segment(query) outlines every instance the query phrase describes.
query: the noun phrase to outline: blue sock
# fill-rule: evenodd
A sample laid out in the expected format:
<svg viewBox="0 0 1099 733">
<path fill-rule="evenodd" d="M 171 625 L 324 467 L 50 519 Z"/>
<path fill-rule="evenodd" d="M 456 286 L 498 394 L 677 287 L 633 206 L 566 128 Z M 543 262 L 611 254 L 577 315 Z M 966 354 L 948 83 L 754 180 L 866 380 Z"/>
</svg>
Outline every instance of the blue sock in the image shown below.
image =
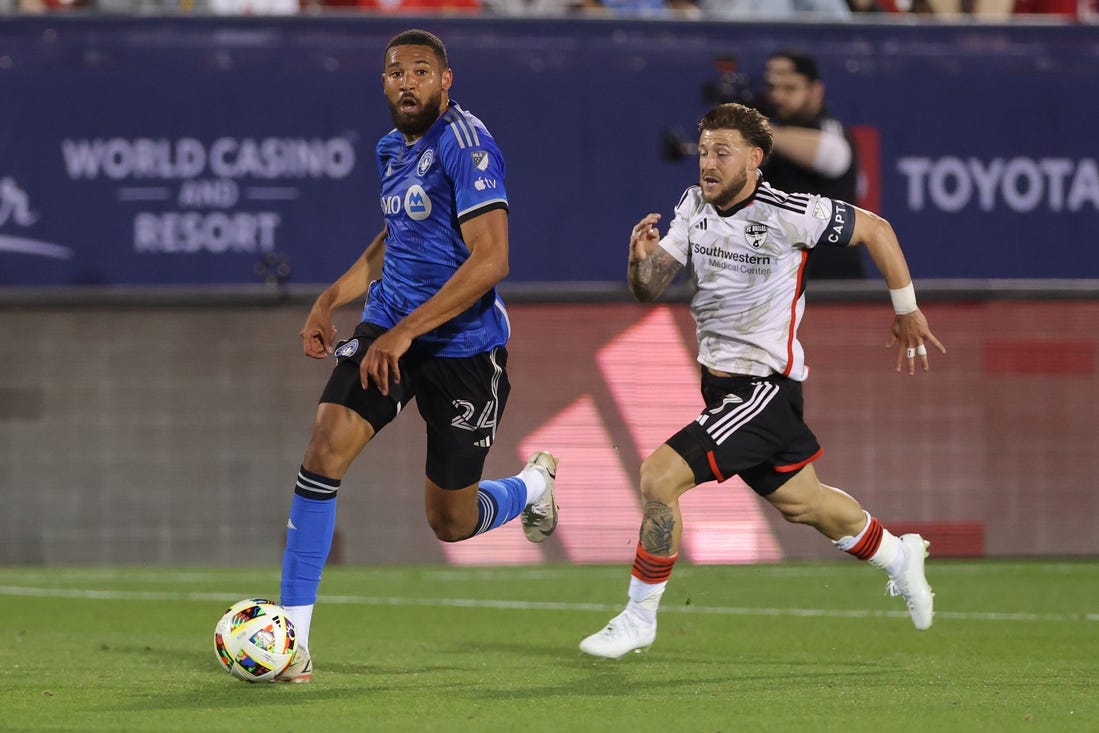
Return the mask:
<svg viewBox="0 0 1099 733">
<path fill-rule="evenodd" d="M 334 533 L 336 513 L 336 497 L 340 482 L 300 468 L 290 510 L 286 544 L 283 559 L 281 586 L 281 603 L 285 606 L 311 605 L 315 603 L 323 568 L 331 548 Z"/>
<path fill-rule="evenodd" d="M 526 506 L 527 489 L 525 484 L 518 476 L 494 480 L 484 480 L 480 482 L 477 495 L 478 503 L 478 522 L 475 535 L 483 533 L 502 525 L 518 516 Z"/>
</svg>

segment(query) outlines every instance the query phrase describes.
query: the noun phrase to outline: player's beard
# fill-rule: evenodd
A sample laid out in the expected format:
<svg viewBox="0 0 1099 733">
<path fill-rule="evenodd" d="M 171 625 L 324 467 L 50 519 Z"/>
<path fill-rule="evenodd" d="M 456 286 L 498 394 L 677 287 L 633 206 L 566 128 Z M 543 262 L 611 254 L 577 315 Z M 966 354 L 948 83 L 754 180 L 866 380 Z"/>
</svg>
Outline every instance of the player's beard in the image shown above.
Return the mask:
<svg viewBox="0 0 1099 733">
<path fill-rule="evenodd" d="M 397 103 L 389 102 L 392 120 L 396 129 L 404 135 L 415 137 L 423 135 L 441 114 L 442 96 L 441 92 L 432 97 L 421 99 L 418 110 L 411 112 L 404 112 L 399 107 L 399 99 Z"/>
<path fill-rule="evenodd" d="M 705 193 L 705 187 L 703 187 L 703 198 L 709 203 L 719 210 L 724 210 L 730 208 L 734 203 L 737 197 L 747 184 L 748 178 L 747 173 L 742 171 L 739 175 L 732 179 L 718 191 L 714 195 L 710 196 Z M 700 176 L 700 184 L 702 183 Z"/>
</svg>

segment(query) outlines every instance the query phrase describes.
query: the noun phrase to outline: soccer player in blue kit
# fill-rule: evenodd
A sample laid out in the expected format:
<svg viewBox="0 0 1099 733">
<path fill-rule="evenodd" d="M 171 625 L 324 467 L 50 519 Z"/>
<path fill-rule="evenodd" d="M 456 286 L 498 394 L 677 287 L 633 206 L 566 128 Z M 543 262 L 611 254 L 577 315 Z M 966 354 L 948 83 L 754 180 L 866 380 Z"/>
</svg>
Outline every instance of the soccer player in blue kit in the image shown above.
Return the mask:
<svg viewBox="0 0 1099 733">
<path fill-rule="evenodd" d="M 484 533 L 520 516 L 527 539 L 542 543 L 556 528 L 558 511 L 553 495 L 557 458 L 538 450 L 516 476 L 482 481 L 481 473 L 509 394 L 506 344 L 511 332 L 507 312 L 494 287 L 508 274 L 508 207 L 502 154 L 483 123 L 448 97 L 453 79 L 444 43 L 430 32 L 412 29 L 394 36 L 384 53 L 383 87 L 396 128 L 380 139 L 376 149 L 385 225 L 356 262 L 315 300 L 301 333 L 304 353 L 318 360 L 334 353 L 337 362 L 318 404 L 312 435 L 299 470 L 290 511 L 282 571 L 281 601 L 297 631 L 298 652 L 278 680 L 298 683 L 312 680 L 309 632 L 321 574 L 332 543 L 338 490 L 346 470 L 372 438 L 414 398 L 427 428 L 425 507 L 428 523 L 440 541 L 455 542 Z M 333 346 L 332 310 L 368 293 L 362 319 L 351 338 Z"/>
</svg>

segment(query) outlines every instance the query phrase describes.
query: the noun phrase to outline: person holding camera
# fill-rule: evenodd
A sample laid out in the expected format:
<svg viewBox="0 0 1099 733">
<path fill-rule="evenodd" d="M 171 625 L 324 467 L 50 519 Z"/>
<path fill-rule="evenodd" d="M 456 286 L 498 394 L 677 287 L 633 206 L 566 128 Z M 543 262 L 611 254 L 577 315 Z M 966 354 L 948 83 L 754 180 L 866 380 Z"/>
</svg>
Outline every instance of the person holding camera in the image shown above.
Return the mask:
<svg viewBox="0 0 1099 733">
<path fill-rule="evenodd" d="M 824 102 L 824 85 L 815 59 L 807 54 L 784 50 L 767 58 L 765 69 L 766 107 L 773 124 L 773 151 L 761 167 L 765 179 L 778 190 L 818 194 L 832 199 L 853 202 L 857 201 L 857 158 L 850 134 L 839 121 L 829 115 Z M 849 279 L 866 277 L 862 253 L 856 248 L 819 248 L 808 261 L 807 276 L 811 279 Z"/>
</svg>

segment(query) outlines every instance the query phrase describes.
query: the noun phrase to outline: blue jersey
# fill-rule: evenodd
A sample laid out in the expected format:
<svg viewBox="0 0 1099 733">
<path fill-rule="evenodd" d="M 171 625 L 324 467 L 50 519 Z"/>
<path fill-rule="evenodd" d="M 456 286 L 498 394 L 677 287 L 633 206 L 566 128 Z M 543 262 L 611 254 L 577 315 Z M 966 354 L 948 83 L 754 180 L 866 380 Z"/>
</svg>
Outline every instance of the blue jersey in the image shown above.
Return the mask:
<svg viewBox="0 0 1099 733">
<path fill-rule="evenodd" d="M 380 139 L 376 149 L 381 186 L 381 203 L 387 230 L 381 279 L 371 285 L 362 320 L 389 328 L 434 295 L 470 256 L 458 225 L 469 219 L 496 208 L 507 209 L 503 159 L 497 145 L 481 121 L 452 102 L 449 108 L 418 141 L 409 146 L 397 129 Z M 470 356 L 506 344 L 511 330 L 504 306 L 494 287 L 464 313 L 415 339 L 412 348 L 439 356 L 450 357 Z"/>
</svg>

